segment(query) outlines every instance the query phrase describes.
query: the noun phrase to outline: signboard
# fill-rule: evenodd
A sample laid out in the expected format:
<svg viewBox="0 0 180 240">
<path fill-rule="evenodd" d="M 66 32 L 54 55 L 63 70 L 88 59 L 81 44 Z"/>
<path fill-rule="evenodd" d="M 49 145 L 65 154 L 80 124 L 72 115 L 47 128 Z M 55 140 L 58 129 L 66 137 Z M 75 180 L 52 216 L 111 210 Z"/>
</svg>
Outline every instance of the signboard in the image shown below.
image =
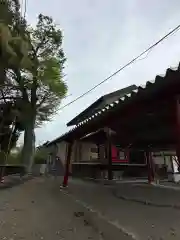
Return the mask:
<svg viewBox="0 0 180 240">
<path fill-rule="evenodd" d="M 112 146 L 111 150 L 112 152 L 112 163 L 129 163 L 129 156 L 128 152 L 123 149 L 122 149 L 117 146 Z"/>
</svg>

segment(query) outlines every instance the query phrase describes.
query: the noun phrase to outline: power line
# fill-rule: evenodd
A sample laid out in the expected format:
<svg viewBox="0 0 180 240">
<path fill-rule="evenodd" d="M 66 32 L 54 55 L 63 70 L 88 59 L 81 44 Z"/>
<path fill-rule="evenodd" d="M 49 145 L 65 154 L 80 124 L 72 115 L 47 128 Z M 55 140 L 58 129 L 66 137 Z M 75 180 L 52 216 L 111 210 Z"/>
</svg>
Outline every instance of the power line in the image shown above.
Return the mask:
<svg viewBox="0 0 180 240">
<path fill-rule="evenodd" d="M 180 29 L 180 24 L 164 36 L 159 40 L 152 45 L 144 51 L 130 61 L 128 63 L 121 67 L 116 71 L 106 78 L 97 84 L 93 87 L 76 98 L 60 108 L 59 110 L 61 110 L 77 101 L 82 98 L 86 95 L 88 94 L 101 85 L 116 75 L 124 69 L 135 62 L 137 60 L 143 55 L 146 53 L 147 53 L 150 51 L 160 43 L 168 37 L 173 34 Z M 139 59 L 141 60 L 145 59 L 143 58 L 144 59 Z M 145 58 L 149 55 L 147 54 L 147 56 Z"/>
</svg>

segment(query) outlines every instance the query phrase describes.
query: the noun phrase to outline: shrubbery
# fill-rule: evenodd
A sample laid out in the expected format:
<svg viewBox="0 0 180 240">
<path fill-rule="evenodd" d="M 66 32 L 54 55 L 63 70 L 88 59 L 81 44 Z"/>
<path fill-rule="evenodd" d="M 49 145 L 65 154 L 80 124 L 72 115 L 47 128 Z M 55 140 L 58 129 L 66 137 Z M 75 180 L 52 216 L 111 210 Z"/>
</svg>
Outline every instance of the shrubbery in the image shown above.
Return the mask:
<svg viewBox="0 0 180 240">
<path fill-rule="evenodd" d="M 46 163 L 48 155 L 48 153 L 46 149 L 44 148 L 40 148 L 42 149 L 37 149 L 34 156 L 34 164 L 42 164 Z"/>
</svg>

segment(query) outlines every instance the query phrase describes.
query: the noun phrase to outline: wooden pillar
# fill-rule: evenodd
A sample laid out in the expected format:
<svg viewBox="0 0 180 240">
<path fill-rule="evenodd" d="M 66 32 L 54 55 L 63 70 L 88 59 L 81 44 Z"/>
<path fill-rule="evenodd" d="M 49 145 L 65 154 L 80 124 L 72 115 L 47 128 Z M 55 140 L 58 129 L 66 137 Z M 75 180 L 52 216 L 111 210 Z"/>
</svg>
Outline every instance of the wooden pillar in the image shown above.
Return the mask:
<svg viewBox="0 0 180 240">
<path fill-rule="evenodd" d="M 152 183 L 154 180 L 154 168 L 153 163 L 152 154 L 149 148 L 147 151 L 146 149 L 146 157 L 147 161 L 148 175 L 148 183 Z"/>
<path fill-rule="evenodd" d="M 101 144 L 97 143 L 97 161 L 100 161 L 100 145 Z"/>
<path fill-rule="evenodd" d="M 174 174 L 174 169 L 173 158 L 174 157 L 170 156 L 170 161 L 172 173 Z"/>
<path fill-rule="evenodd" d="M 68 183 L 69 174 L 69 170 L 71 158 L 72 152 L 73 143 L 71 142 L 69 142 L 68 145 L 67 150 L 66 163 L 64 176 L 63 183 L 63 187 L 67 187 Z"/>
<path fill-rule="evenodd" d="M 112 136 L 111 131 L 108 127 L 106 130 L 107 142 L 106 147 L 107 151 L 108 167 L 108 180 L 112 180 L 113 178 L 112 163 Z"/>
<path fill-rule="evenodd" d="M 178 98 L 176 100 L 176 135 L 177 133 L 176 137 L 177 141 L 176 142 L 176 153 L 178 160 L 178 162 L 177 160 L 179 167 L 180 165 L 180 96 L 178 96 Z"/>
</svg>

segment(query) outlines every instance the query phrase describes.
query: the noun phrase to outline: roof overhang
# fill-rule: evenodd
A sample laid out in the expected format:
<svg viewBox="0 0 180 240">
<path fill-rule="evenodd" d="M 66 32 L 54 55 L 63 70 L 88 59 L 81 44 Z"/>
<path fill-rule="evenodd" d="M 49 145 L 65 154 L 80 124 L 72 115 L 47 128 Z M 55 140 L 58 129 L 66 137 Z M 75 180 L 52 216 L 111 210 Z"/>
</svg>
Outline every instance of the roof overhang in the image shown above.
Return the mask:
<svg viewBox="0 0 180 240">
<path fill-rule="evenodd" d="M 180 73 L 179 66 L 176 70 L 172 69 L 167 69 L 165 76 L 156 76 L 155 81 L 148 81 L 145 86 L 139 86 L 137 90 L 133 91 L 129 94 L 125 95 L 124 97 L 120 98 L 99 111 L 98 113 L 93 115 L 68 132 L 61 136 L 55 141 L 71 141 L 79 139 L 106 126 L 111 127 L 114 131 L 118 128 L 121 129 L 118 134 L 122 136 L 121 132 L 125 134 L 127 132 L 122 128 L 123 120 L 130 129 L 134 120 L 139 118 L 142 123 L 147 120 L 152 123 L 151 118 L 152 112 L 156 114 L 154 110 L 153 110 L 156 106 L 160 106 L 160 102 L 166 100 L 170 101 L 170 100 L 174 101 L 175 97 L 180 94 Z M 134 125 L 134 131 L 138 132 L 138 122 L 137 125 Z M 154 119 L 159 119 L 157 115 Z M 144 129 L 149 127 L 144 125 Z M 137 139 L 139 134 L 136 134 Z M 139 139 L 143 140 L 140 136 Z M 137 112 L 136 109 L 140 109 Z M 130 141 L 130 139 L 127 140 Z"/>
</svg>

